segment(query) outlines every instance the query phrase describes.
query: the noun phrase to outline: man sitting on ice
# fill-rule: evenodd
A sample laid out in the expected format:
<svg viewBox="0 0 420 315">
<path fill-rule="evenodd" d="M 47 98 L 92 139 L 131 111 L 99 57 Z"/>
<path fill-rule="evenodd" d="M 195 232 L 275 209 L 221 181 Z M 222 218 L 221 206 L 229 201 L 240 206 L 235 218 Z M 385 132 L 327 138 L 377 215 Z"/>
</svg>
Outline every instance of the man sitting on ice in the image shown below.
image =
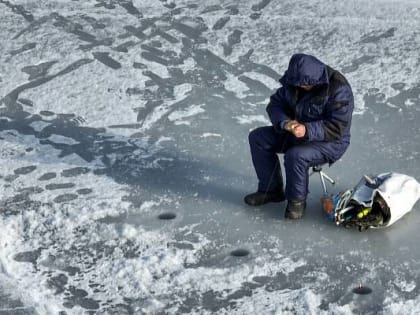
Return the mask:
<svg viewBox="0 0 420 315">
<path fill-rule="evenodd" d="M 302 54 L 294 54 L 291 59 L 287 70 L 280 80 L 282 85 L 270 99 L 267 111 L 273 126 L 260 127 L 250 132 L 249 140 L 253 163 L 258 179 L 258 191 L 245 197 L 245 201 L 248 205 L 257 206 L 270 202 L 278 202 L 288 200 L 285 215 L 286 219 L 297 219 L 302 217 L 305 210 L 308 191 L 308 171 L 311 166 L 326 163 L 333 163 L 343 155 L 350 143 L 350 131 L 352 115 L 354 104 L 352 90 L 347 80 L 342 74 L 323 63 L 313 56 Z M 284 153 L 284 166 L 286 174 L 286 187 L 284 192 L 282 174 L 277 153 Z"/>
</svg>

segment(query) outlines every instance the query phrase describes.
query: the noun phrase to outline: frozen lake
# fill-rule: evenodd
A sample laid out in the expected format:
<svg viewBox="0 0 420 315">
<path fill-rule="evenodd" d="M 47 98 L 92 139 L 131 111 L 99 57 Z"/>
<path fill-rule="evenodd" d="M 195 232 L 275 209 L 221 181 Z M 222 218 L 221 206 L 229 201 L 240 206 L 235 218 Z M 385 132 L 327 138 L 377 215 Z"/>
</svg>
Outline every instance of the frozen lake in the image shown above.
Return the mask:
<svg viewBox="0 0 420 315">
<path fill-rule="evenodd" d="M 0 187 L 0 314 L 375 314 L 420 314 L 419 202 L 411 213 L 388 229 L 361 231 L 336 227 L 321 213 L 319 179 L 311 176 L 307 213 L 299 222 L 283 221 L 285 203 L 252 208 L 243 204 L 243 197 L 257 188 L 248 145 L 248 132 L 254 128 L 270 124 L 264 109 L 293 52 L 309 53 L 342 72 L 352 85 L 355 99 L 351 146 L 342 159 L 325 170 L 338 183 L 329 190 L 337 192 L 353 187 L 363 175 L 394 171 L 420 178 L 420 33 L 420 2 L 412 0 L 395 2 L 388 0 L 317 1 L 313 0 L 193 1 L 98 0 L 94 1 L 0 0 Z M 356 295 L 351 291 L 360 284 L 373 290 L 369 295 Z M 231 256 L 238 249 L 242 257 Z"/>
</svg>

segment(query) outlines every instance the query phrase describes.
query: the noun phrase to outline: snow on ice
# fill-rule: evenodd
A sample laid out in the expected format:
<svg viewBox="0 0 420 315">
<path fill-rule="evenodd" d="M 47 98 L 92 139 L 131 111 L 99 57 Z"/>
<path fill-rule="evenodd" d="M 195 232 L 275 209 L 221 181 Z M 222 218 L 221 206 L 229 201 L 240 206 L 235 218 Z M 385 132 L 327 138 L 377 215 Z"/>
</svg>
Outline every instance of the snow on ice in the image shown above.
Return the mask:
<svg viewBox="0 0 420 315">
<path fill-rule="evenodd" d="M 419 37 L 420 5 L 417 0 L 393 1 L 386 0 L 337 2 L 332 0 L 240 1 L 102 1 L 0 0 L 0 185 L 0 311 L 12 314 L 363 314 L 419 314 L 419 297 L 418 204 L 412 212 L 388 229 L 362 232 L 337 228 L 322 215 L 319 200 L 321 188 L 317 178 L 311 178 L 311 193 L 305 218 L 298 222 L 283 222 L 283 203 L 252 209 L 242 203 L 243 196 L 257 187 L 247 142 L 248 130 L 269 123 L 264 109 L 293 52 L 311 53 L 344 73 L 352 85 L 356 100 L 351 146 L 343 158 L 326 171 L 337 180 L 336 191 L 351 188 L 362 175 L 393 171 L 420 178 L 419 116 L 420 96 Z M 372 289 L 371 295 L 357 296 L 351 290 L 362 283 Z M 250 252 L 241 258 L 230 255 L 237 248 Z M 159 214 L 175 214 L 171 220 L 159 220 Z"/>
</svg>

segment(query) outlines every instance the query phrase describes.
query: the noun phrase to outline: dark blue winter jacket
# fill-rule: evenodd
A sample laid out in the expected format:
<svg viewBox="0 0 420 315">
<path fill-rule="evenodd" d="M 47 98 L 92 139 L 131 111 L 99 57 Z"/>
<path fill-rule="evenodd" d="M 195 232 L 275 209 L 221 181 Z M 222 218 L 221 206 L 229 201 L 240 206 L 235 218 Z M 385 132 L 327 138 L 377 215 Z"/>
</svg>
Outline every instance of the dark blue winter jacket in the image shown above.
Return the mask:
<svg viewBox="0 0 420 315">
<path fill-rule="evenodd" d="M 296 120 L 305 125 L 306 131 L 303 141 L 317 143 L 322 151 L 331 163 L 340 158 L 350 144 L 350 130 L 354 101 L 352 91 L 348 82 L 342 74 L 323 63 L 313 56 L 302 54 L 294 54 L 291 59 L 288 68 L 283 77 L 279 80 L 282 85 L 270 98 L 270 102 L 267 107 L 267 112 L 275 129 L 280 131 L 287 120 Z M 297 86 L 314 85 L 313 89 L 307 92 Z"/>
</svg>

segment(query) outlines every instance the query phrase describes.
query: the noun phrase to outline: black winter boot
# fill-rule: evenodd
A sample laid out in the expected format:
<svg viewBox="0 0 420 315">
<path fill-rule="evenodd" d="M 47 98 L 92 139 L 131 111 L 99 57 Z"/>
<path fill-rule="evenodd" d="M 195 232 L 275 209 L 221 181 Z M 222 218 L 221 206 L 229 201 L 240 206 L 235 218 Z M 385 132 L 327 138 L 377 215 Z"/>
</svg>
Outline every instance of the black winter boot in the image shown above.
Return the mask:
<svg viewBox="0 0 420 315">
<path fill-rule="evenodd" d="M 251 206 L 258 206 L 271 202 L 281 202 L 286 200 L 285 196 L 284 191 L 283 189 L 278 189 L 278 190 L 263 192 L 265 191 L 258 191 L 254 193 L 246 195 L 243 201 L 247 204 Z"/>
<path fill-rule="evenodd" d="M 289 200 L 286 209 L 285 214 L 285 218 L 288 219 L 299 219 L 303 217 L 305 211 L 306 205 L 306 201 L 304 200 L 301 201 L 297 200 Z"/>
</svg>

